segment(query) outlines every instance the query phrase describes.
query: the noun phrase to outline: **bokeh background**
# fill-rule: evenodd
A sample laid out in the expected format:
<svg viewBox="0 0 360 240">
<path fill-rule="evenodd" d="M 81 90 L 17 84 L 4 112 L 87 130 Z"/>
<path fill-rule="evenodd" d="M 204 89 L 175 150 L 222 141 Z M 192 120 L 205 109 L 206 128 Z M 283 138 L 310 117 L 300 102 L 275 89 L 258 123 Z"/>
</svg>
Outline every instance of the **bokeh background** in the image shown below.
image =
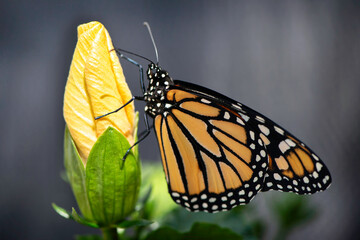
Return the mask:
<svg viewBox="0 0 360 240">
<path fill-rule="evenodd" d="M 2 1 L 0 3 L 0 115 L 0 239 L 71 239 L 74 234 L 94 232 L 59 216 L 51 208 L 52 201 L 69 209 L 75 204 L 70 187 L 59 177 L 63 168 L 62 151 L 64 124 L 62 113 L 63 92 L 77 37 L 76 28 L 79 24 L 95 20 L 102 22 L 110 32 L 114 45 L 153 59 L 155 55 L 148 33 L 141 23 L 146 20 L 151 24 L 160 55 L 160 63 L 174 78 L 188 81 L 208 87 L 248 105 L 266 115 L 304 141 L 322 158 L 332 173 L 333 185 L 326 191 L 309 198 L 319 209 L 319 214 L 314 222 L 298 229 L 291 235 L 291 239 L 351 239 L 358 233 L 360 210 L 359 204 L 360 190 L 359 186 L 360 96 L 360 1 L 104 1 L 100 4 L 95 1 Z M 142 161 L 161 161 L 153 133 L 140 147 Z M 122 62 L 127 81 L 134 94 L 140 94 L 137 71 L 130 63 Z M 255 207 L 264 200 L 264 194 L 259 194 L 251 204 Z M 143 103 L 136 103 L 137 109 L 143 113 Z"/>
</svg>

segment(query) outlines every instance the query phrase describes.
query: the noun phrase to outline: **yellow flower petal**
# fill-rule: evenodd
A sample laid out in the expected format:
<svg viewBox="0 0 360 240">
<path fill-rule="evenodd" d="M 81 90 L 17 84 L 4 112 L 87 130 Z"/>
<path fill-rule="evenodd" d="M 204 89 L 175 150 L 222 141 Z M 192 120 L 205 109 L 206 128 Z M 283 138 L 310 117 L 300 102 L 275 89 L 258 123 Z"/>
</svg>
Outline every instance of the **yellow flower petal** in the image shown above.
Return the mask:
<svg viewBox="0 0 360 240">
<path fill-rule="evenodd" d="M 91 149 L 98 137 L 110 126 L 117 129 L 129 140 L 130 144 L 134 143 L 134 107 L 131 103 L 126 107 L 118 112 L 102 118 L 98 120 L 94 120 L 95 117 L 112 111 L 120 107 L 130 99 L 132 95 L 126 83 L 121 66 L 111 41 L 111 39 L 105 27 L 100 22 L 92 22 L 78 26 L 78 39 L 73 58 L 65 91 L 64 102 L 64 117 L 72 137 L 85 164 Z"/>
</svg>

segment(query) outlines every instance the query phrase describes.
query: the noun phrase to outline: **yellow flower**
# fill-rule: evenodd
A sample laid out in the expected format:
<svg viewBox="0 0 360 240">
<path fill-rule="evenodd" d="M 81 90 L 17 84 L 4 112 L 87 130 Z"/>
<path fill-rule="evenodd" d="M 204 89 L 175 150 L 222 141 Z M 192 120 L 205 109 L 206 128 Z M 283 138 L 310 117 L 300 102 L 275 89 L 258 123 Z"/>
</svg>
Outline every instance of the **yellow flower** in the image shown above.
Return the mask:
<svg viewBox="0 0 360 240">
<path fill-rule="evenodd" d="M 64 117 L 72 137 L 85 166 L 91 149 L 99 136 L 110 126 L 114 127 L 122 133 L 128 140 L 131 146 L 134 142 L 134 105 L 130 104 L 118 112 L 96 120 L 94 118 L 112 111 L 124 105 L 132 96 L 124 77 L 122 69 L 115 51 L 109 34 L 103 25 L 98 22 L 92 22 L 78 26 L 78 40 L 73 57 L 65 90 L 64 103 Z"/>
</svg>

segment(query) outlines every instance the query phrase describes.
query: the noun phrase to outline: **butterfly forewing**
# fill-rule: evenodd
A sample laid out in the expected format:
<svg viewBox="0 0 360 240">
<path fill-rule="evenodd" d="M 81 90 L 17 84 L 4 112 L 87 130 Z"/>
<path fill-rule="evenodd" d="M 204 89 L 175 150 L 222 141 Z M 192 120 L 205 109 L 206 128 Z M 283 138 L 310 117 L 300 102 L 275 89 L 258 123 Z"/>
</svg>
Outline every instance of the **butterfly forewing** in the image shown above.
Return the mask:
<svg viewBox="0 0 360 240">
<path fill-rule="evenodd" d="M 192 211 L 203 211 L 214 212 L 228 210 L 240 204 L 247 204 L 262 188 L 267 167 L 267 155 L 266 150 L 258 132 L 250 130 L 250 126 L 246 122 L 237 112 L 220 104 L 207 96 L 194 92 L 186 91 L 180 87 L 173 86 L 166 94 L 167 107 L 162 114 L 156 116 L 154 126 L 156 131 L 162 157 L 163 164 L 170 193 L 174 201 Z"/>
</svg>

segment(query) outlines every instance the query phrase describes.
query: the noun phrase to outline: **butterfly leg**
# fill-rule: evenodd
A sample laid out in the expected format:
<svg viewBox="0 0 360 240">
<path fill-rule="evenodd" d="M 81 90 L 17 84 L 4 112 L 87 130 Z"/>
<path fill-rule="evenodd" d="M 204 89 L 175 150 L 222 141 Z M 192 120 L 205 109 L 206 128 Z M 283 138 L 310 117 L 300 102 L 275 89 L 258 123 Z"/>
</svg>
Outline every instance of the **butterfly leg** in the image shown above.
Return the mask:
<svg viewBox="0 0 360 240">
<path fill-rule="evenodd" d="M 122 106 L 117 109 L 113 111 L 97 117 L 95 117 L 95 120 L 97 120 L 106 116 L 117 112 L 122 109 L 129 104 L 135 100 L 143 100 L 143 97 L 141 97 L 133 96 L 131 99 Z"/>
<path fill-rule="evenodd" d="M 139 63 L 132 59 L 121 53 L 121 50 L 117 49 L 116 48 L 116 52 L 119 54 L 119 58 L 120 57 L 131 63 L 135 65 L 139 68 L 139 75 L 141 88 L 144 94 L 146 92 L 145 87 L 144 81 L 143 68 Z M 133 147 L 134 147 L 142 141 L 150 134 L 151 130 L 149 123 L 148 117 L 146 113 L 144 115 L 144 120 L 146 128 L 146 129 L 143 134 L 145 134 L 139 138 L 137 142 L 136 142 L 128 149 L 123 157 L 123 160 L 125 160 L 127 156 L 130 152 Z M 143 97 L 137 97 L 139 98 L 134 98 L 137 100 L 143 100 Z"/>
<path fill-rule="evenodd" d="M 144 135 L 139 139 L 126 151 L 125 155 L 124 155 L 122 160 L 125 160 L 127 156 L 130 152 L 130 150 L 142 141 L 150 134 L 151 130 L 148 120 L 148 117 L 146 113 L 144 113 L 144 120 L 146 127 L 146 129 Z"/>
<path fill-rule="evenodd" d="M 137 66 L 139 69 L 140 85 L 143 92 L 144 94 L 146 91 L 144 81 L 143 69 L 142 65 L 139 64 L 139 63 L 132 59 L 128 57 L 121 53 L 122 52 L 118 49 L 116 49 L 114 50 L 118 53 L 119 57 L 120 57 L 133 64 Z"/>
<path fill-rule="evenodd" d="M 144 130 L 139 133 L 138 134 L 138 135 L 141 139 L 143 135 L 144 136 L 147 132 L 146 128 L 145 130 Z M 152 129 L 154 125 L 152 124 L 148 126 L 150 127 L 148 128 Z"/>
</svg>

